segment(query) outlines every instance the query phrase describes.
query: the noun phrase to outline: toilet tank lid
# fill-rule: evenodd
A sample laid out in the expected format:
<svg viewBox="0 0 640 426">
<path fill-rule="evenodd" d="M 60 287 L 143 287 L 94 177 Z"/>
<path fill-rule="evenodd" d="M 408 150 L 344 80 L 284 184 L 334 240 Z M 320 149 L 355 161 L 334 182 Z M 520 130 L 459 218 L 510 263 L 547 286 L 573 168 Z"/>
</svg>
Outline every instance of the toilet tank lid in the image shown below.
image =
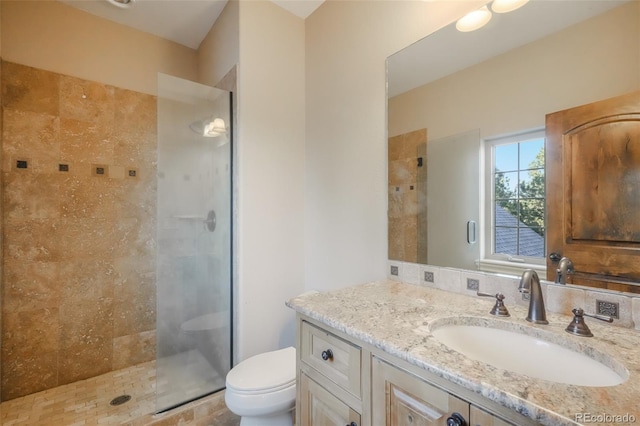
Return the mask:
<svg viewBox="0 0 640 426">
<path fill-rule="evenodd" d="M 296 351 L 294 347 L 288 347 L 280 350 L 258 354 L 243 361 L 231 369 L 226 378 L 226 386 L 241 391 L 256 391 L 276 388 L 295 381 L 296 375 Z"/>
</svg>

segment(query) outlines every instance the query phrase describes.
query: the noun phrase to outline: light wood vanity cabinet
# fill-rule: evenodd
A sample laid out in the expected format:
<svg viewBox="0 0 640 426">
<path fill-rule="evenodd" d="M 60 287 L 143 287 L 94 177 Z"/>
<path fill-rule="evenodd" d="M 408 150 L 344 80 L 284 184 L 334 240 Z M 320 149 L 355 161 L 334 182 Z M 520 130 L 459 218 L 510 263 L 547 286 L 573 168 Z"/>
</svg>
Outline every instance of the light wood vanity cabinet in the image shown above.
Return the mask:
<svg viewBox="0 0 640 426">
<path fill-rule="evenodd" d="M 469 418 L 469 403 L 446 392 L 374 356 L 372 364 L 372 419 L 374 425 L 402 426 L 407 425 L 426 426 L 447 425 L 447 418 L 457 412 L 466 422 Z"/>
<path fill-rule="evenodd" d="M 299 321 L 298 360 L 298 394 L 296 412 L 296 424 L 311 426 L 361 426 L 363 409 L 363 388 L 369 384 L 368 375 L 363 379 L 363 372 L 368 371 L 368 362 L 363 367 L 363 355 L 361 347 L 351 342 L 306 321 Z"/>
<path fill-rule="evenodd" d="M 313 426 L 325 426 L 361 424 L 361 415 L 354 410 L 323 387 L 307 376 L 306 374 L 302 373 L 299 381 L 300 393 L 299 406 L 300 416 L 297 424 Z"/>
<path fill-rule="evenodd" d="M 456 396 L 416 376 L 394 366 L 374 356 L 372 363 L 372 393 L 373 425 L 402 426 L 444 426 L 448 425 L 493 426 L 506 426 L 510 424 Z"/>
<path fill-rule="evenodd" d="M 299 314 L 298 327 L 298 349 L 296 426 L 409 426 L 448 425 L 447 420 L 455 413 L 459 414 L 469 426 L 482 426 L 535 425 L 533 421 L 435 376 L 431 377 L 428 372 L 398 359 L 305 317 Z"/>
<path fill-rule="evenodd" d="M 471 404 L 470 409 L 470 420 L 469 422 L 470 426 L 509 426 L 513 423 L 509 423 Z"/>
</svg>

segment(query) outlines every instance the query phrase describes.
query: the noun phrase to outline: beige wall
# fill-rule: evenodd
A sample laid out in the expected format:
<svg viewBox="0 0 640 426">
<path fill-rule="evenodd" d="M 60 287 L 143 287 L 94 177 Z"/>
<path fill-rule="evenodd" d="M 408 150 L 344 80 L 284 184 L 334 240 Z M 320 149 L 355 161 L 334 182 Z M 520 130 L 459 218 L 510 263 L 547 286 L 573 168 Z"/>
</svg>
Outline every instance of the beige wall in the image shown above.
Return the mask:
<svg viewBox="0 0 640 426">
<path fill-rule="evenodd" d="M 305 245 L 305 286 L 310 289 L 330 289 L 385 277 L 387 256 L 386 113 L 386 89 L 385 60 L 390 55 L 443 26 L 483 2 L 359 1 L 328 1 L 306 19 L 306 98 Z"/>
<path fill-rule="evenodd" d="M 238 358 L 243 359 L 256 353 L 295 344 L 294 313 L 283 304 L 286 300 L 302 292 L 303 288 L 304 175 L 305 103 L 304 69 L 305 47 L 305 22 L 271 2 L 265 1 L 241 1 L 239 11 L 240 23 L 239 40 L 240 52 L 238 74 L 238 137 L 236 147 L 238 151 L 238 240 L 237 255 L 239 259 L 238 305 Z"/>
<path fill-rule="evenodd" d="M 180 45 L 97 17 L 56 1 L 11 1 L 3 0 L 1 4 L 2 10 L 2 56 L 4 60 L 150 94 L 155 94 L 157 71 L 191 80 L 197 80 L 197 58 L 196 51 Z"/>
<path fill-rule="evenodd" d="M 198 49 L 197 63 L 198 65 L 198 82 L 215 87 L 218 83 L 239 61 L 239 0 L 230 0 L 227 4 Z"/>
<path fill-rule="evenodd" d="M 430 140 L 479 128 L 483 137 L 543 127 L 545 114 L 575 106 L 627 93 L 640 88 L 640 39 L 638 21 L 640 14 L 640 2 L 633 2 L 600 16 L 457 73 L 393 98 L 389 102 L 389 135 L 396 135 L 427 126 Z"/>
</svg>

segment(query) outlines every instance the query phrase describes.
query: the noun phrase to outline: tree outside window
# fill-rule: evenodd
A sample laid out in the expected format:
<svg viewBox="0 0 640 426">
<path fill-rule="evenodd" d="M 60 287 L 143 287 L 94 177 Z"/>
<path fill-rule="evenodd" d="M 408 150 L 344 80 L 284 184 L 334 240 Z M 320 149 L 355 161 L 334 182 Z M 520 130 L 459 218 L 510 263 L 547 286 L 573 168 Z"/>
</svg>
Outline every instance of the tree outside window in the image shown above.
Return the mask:
<svg viewBox="0 0 640 426">
<path fill-rule="evenodd" d="M 537 138 L 513 143 L 497 144 L 494 148 L 494 159 L 493 188 L 495 210 L 493 220 L 493 229 L 494 235 L 493 253 L 511 256 L 545 257 L 544 235 L 545 231 L 545 186 L 544 163 L 544 138 Z"/>
</svg>

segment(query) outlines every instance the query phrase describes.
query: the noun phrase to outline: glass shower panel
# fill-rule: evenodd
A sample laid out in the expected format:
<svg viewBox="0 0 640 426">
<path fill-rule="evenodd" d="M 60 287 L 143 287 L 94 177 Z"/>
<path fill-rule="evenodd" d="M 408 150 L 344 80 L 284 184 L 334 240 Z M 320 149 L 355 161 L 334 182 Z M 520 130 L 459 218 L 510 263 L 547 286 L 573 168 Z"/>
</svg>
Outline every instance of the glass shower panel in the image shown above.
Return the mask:
<svg viewBox="0 0 640 426">
<path fill-rule="evenodd" d="M 231 367 L 231 152 L 231 95 L 227 92 L 163 74 L 158 75 L 158 90 L 157 265 L 157 309 L 156 412 L 163 411 L 224 388 L 226 375 Z"/>
</svg>

